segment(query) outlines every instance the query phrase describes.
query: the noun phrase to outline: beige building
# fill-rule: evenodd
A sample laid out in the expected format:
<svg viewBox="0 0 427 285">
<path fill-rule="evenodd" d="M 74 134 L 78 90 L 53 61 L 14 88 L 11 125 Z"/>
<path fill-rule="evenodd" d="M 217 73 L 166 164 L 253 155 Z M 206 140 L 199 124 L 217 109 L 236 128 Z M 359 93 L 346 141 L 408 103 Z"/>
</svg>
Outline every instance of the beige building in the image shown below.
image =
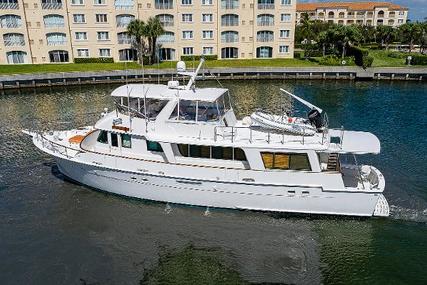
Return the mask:
<svg viewBox="0 0 427 285">
<path fill-rule="evenodd" d="M 387 2 L 332 2 L 328 3 L 303 3 L 297 4 L 297 23 L 299 23 L 302 14 L 307 13 L 311 19 L 325 21 L 338 24 L 347 25 L 355 24 L 376 26 L 380 25 L 399 26 L 406 23 L 408 15 L 408 9 L 398 5 Z"/>
<path fill-rule="evenodd" d="M 158 39 L 160 57 L 164 60 L 179 60 L 182 55 L 216 55 L 221 59 L 236 58 L 242 59 L 261 58 L 293 58 L 296 5 L 296 0 L 0 0 L 0 30 L 3 37 L 0 41 L 0 64 L 11 63 L 32 63 L 73 62 L 74 58 L 93 57 L 112 57 L 116 61 L 136 60 L 136 53 L 131 46 L 131 40 L 126 31 L 127 24 L 134 19 L 146 20 L 151 16 L 158 16 L 167 32 Z"/>
</svg>

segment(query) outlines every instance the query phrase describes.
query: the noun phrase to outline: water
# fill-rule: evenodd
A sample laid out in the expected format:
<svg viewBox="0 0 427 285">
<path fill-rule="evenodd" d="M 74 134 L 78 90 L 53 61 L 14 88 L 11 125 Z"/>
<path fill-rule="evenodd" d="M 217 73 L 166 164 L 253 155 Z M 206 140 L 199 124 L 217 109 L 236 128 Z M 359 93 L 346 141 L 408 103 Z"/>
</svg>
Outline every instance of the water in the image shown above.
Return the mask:
<svg viewBox="0 0 427 285">
<path fill-rule="evenodd" d="M 327 111 L 332 126 L 374 132 L 382 142 L 381 155 L 361 157 L 362 162 L 372 163 L 382 171 L 386 179 L 385 195 L 391 206 L 391 217 L 387 219 L 360 219 L 329 217 L 305 217 L 210 209 L 210 214 L 205 215 L 205 209 L 194 207 L 167 206 L 161 203 L 147 202 L 105 194 L 65 181 L 51 158 L 38 151 L 20 131 L 24 128 L 58 129 L 89 124 L 95 120 L 105 107 L 113 108 L 109 93 L 115 86 L 93 86 L 13 91 L 0 94 L 0 284 L 196 284 L 286 283 L 299 284 L 337 283 L 342 284 L 426 284 L 427 248 L 427 177 L 425 173 L 427 152 L 427 84 L 413 82 L 275 81 L 227 81 L 222 83 L 231 90 L 239 117 L 260 107 L 278 110 L 285 100 L 277 93 L 280 86 L 288 89 Z M 216 85 L 213 81 L 201 85 Z"/>
</svg>

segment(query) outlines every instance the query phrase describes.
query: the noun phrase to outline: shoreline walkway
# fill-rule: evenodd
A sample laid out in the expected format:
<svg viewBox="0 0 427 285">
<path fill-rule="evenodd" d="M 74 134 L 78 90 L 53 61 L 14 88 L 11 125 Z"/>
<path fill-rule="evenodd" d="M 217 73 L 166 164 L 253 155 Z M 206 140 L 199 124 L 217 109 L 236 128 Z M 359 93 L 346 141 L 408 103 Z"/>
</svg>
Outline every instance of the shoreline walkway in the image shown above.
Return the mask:
<svg viewBox="0 0 427 285">
<path fill-rule="evenodd" d="M 288 80 L 303 79 L 344 80 L 398 80 L 427 81 L 427 68 L 422 67 L 388 68 L 369 68 L 365 70 L 359 67 L 323 67 L 273 67 L 217 68 L 203 69 L 200 74 L 201 79 L 210 80 L 210 79 L 233 80 L 276 79 Z M 129 70 L 120 70 L 88 72 L 67 72 L 45 73 L 13 74 L 0 76 L 0 90 L 5 89 L 27 88 L 49 86 L 59 86 L 93 84 L 124 83 L 126 81 L 130 83 L 141 82 L 165 82 L 176 76 L 176 71 L 172 69 L 131 69 Z"/>
</svg>

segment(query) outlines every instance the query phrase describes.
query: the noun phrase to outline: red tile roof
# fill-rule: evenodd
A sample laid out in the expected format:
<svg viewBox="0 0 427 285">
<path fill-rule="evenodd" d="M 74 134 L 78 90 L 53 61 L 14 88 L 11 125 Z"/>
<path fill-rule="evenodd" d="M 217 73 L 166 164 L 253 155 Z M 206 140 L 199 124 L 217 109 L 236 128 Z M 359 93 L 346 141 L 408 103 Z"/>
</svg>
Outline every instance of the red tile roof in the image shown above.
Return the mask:
<svg viewBox="0 0 427 285">
<path fill-rule="evenodd" d="M 407 8 L 402 6 L 387 2 L 325 2 L 321 3 L 298 3 L 296 8 L 297 12 L 306 11 L 314 11 L 317 9 L 338 8 L 342 8 L 350 10 L 358 11 L 365 10 L 374 10 L 374 8 L 384 7 L 390 10 L 408 10 Z"/>
</svg>

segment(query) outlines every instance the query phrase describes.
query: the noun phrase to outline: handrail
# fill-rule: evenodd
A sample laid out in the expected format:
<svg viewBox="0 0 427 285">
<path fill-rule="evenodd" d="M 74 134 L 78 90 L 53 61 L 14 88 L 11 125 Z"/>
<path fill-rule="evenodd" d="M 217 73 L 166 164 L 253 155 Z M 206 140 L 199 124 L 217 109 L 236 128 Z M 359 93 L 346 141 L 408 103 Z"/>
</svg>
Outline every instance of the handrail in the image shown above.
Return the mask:
<svg viewBox="0 0 427 285">
<path fill-rule="evenodd" d="M 47 148 L 46 146 L 45 144 L 48 143 L 52 146 L 54 146 L 62 148 L 66 151 L 62 152 L 58 148 L 52 149 L 54 148 L 48 148 L 49 149 L 54 152 L 56 153 L 56 152 L 66 156 L 67 158 L 71 158 L 74 156 L 69 155 L 68 150 L 72 150 L 77 152 L 76 155 L 78 152 L 82 152 L 82 150 L 80 149 L 72 148 L 72 147 L 57 143 L 45 137 L 42 133 L 36 132 L 36 139 L 37 141 L 41 141 L 42 145 L 43 148 Z"/>
</svg>

